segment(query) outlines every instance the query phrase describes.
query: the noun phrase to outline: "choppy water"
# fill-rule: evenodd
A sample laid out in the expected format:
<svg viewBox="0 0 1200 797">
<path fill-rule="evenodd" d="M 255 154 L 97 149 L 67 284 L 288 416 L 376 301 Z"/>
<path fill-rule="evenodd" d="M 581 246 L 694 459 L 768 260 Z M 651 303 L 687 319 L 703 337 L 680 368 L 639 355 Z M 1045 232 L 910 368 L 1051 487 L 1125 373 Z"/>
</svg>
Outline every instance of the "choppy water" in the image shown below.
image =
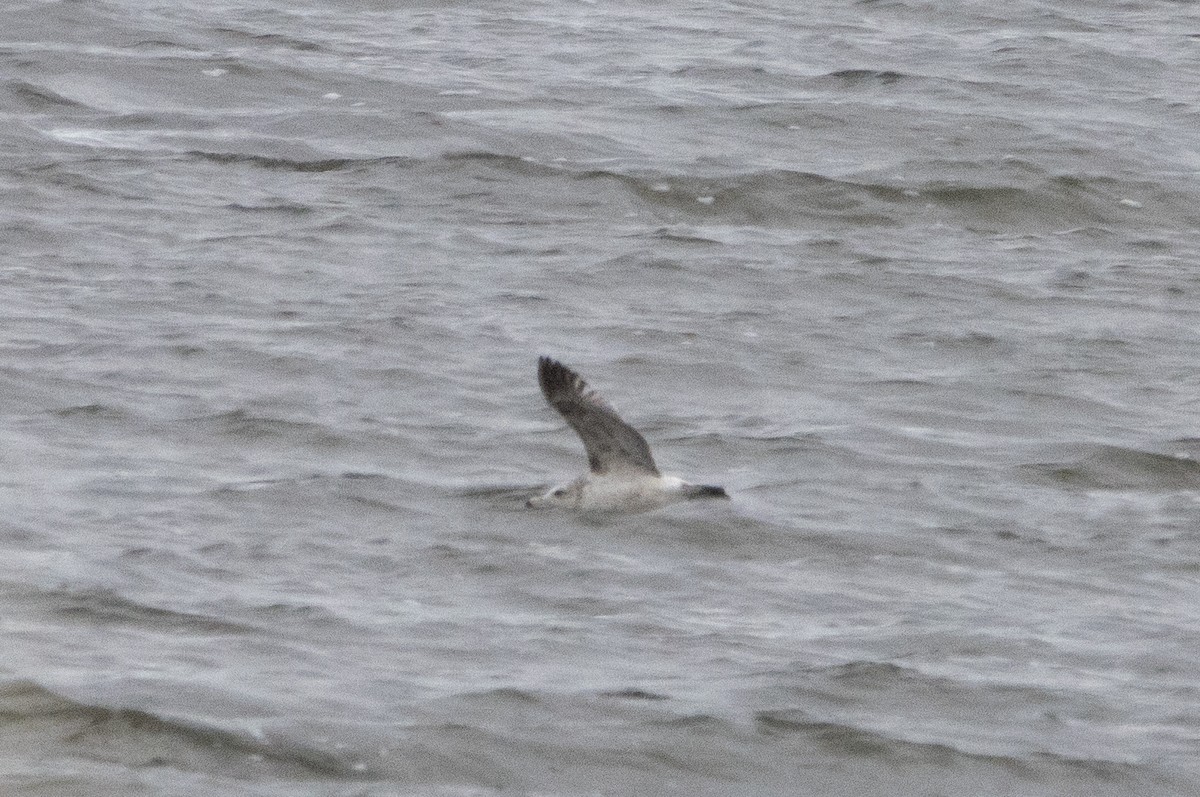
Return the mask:
<svg viewBox="0 0 1200 797">
<path fill-rule="evenodd" d="M 1193 795 L 1200 786 L 1200 514 L 1197 23 L 1188 3 L 1075 4 L 767 3 L 249 3 L 191 8 L 120 1 L 9 4 L 0 36 L 0 281 L 3 468 L 0 489 L 0 768 L 4 795 L 475 795 L 480 794 Z M 583 467 L 580 445 L 537 394 L 533 363 L 544 352 L 575 366 L 648 437 L 665 469 L 730 488 L 736 499 L 599 523 L 522 509 L 530 491 Z"/>
</svg>

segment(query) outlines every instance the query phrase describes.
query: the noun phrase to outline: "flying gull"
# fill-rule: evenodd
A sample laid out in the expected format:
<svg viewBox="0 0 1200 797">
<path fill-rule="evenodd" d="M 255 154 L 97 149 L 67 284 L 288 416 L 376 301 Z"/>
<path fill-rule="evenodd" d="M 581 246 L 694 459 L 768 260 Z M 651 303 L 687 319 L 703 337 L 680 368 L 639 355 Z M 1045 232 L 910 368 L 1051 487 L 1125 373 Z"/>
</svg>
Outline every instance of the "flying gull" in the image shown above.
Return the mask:
<svg viewBox="0 0 1200 797">
<path fill-rule="evenodd" d="M 557 507 L 586 512 L 643 512 L 684 500 L 703 498 L 728 498 L 725 488 L 719 486 L 691 484 L 679 478 L 660 474 L 645 439 L 629 425 L 573 370 L 551 358 L 543 356 L 538 361 L 538 376 L 541 389 L 548 403 L 561 414 L 582 440 L 591 471 L 526 502 L 529 508 Z"/>
</svg>

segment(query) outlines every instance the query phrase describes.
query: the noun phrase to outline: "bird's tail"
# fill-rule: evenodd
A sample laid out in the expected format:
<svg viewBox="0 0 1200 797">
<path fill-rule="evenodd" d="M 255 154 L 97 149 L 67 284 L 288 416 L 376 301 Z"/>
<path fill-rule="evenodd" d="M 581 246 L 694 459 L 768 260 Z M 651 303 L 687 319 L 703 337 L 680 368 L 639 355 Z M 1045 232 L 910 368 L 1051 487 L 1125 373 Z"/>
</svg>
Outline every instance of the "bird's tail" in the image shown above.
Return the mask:
<svg viewBox="0 0 1200 797">
<path fill-rule="evenodd" d="M 728 500 L 729 496 L 724 487 L 712 485 L 705 485 L 685 484 L 682 488 L 683 495 L 689 499 L 716 498 L 724 498 Z"/>
</svg>

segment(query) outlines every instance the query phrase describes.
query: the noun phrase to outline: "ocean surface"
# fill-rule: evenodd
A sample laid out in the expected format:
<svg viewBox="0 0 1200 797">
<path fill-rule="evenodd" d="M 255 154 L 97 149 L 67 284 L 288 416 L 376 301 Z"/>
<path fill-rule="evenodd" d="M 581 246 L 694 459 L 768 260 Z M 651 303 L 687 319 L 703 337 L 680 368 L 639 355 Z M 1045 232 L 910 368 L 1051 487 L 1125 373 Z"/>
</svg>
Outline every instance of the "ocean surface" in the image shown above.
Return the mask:
<svg viewBox="0 0 1200 797">
<path fill-rule="evenodd" d="M 1200 794 L 1200 21 L 1191 2 L 670 2 L 106 2 L 9 2 L 0 29 L 0 785 L 2 797 L 256 796 L 701 795 L 1157 797 Z M 601 519 L 525 510 L 527 496 L 586 467 L 579 441 L 539 395 L 534 368 L 543 353 L 573 366 L 647 437 L 663 470 L 728 488 L 734 499 Z"/>
</svg>

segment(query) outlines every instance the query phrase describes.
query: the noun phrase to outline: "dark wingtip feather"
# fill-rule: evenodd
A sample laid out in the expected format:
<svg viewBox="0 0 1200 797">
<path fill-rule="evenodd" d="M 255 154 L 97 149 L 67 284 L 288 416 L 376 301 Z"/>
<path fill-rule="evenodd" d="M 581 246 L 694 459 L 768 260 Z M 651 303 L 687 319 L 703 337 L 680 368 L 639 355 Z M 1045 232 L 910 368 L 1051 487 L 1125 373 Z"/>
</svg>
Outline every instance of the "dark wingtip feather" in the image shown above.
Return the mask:
<svg viewBox="0 0 1200 797">
<path fill-rule="evenodd" d="M 568 367 L 548 356 L 539 356 L 538 365 L 538 372 L 539 384 L 548 401 L 553 396 L 563 390 L 568 390 L 572 392 L 581 392 L 585 385 L 582 379 Z"/>
</svg>

